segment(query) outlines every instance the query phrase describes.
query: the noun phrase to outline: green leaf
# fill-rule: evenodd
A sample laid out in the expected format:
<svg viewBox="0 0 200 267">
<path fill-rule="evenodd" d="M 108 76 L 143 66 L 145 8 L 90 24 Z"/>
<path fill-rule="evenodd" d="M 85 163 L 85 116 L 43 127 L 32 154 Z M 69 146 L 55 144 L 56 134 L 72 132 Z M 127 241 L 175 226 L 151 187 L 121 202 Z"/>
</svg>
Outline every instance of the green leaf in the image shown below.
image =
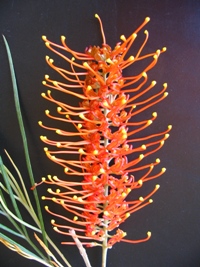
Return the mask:
<svg viewBox="0 0 200 267">
<path fill-rule="evenodd" d="M 19 99 L 18 90 L 15 73 L 14 67 L 12 59 L 11 52 L 9 46 L 5 37 L 3 36 L 4 41 L 6 48 L 10 69 L 12 82 L 13 88 L 14 98 L 17 115 L 21 134 L 22 138 L 27 167 L 31 184 L 33 186 L 35 183 L 29 153 L 27 140 L 21 111 Z M 39 198 L 37 193 L 37 189 L 34 189 L 33 192 L 36 204 L 38 216 L 40 223 L 43 239 L 44 243 L 48 248 L 47 238 L 46 240 L 46 235 L 43 218 L 40 205 Z"/>
<path fill-rule="evenodd" d="M 15 211 L 15 213 L 19 219 L 23 220 L 20 212 L 16 201 L 14 197 L 14 194 L 11 187 L 9 182 L 9 178 L 6 171 L 5 170 L 1 156 L 0 157 L 0 167 L 1 173 L 3 177 L 6 187 L 8 191 L 9 195 L 10 198 Z M 23 226 L 25 225 L 21 225 L 22 228 L 25 235 L 28 237 L 28 233 L 25 227 Z"/>
<path fill-rule="evenodd" d="M 7 243 L 6 245 L 11 249 L 16 251 L 17 252 L 22 256 L 26 258 L 35 260 L 36 261 L 40 262 L 45 265 L 50 267 L 53 265 L 51 265 L 45 261 L 40 258 L 35 254 L 21 245 L 5 235 L 1 233 L 0 234 L 0 241 L 5 244 L 5 242 Z"/>
<path fill-rule="evenodd" d="M 24 151 L 25 155 L 26 163 L 28 171 L 31 184 L 33 187 L 35 184 L 32 168 L 29 153 L 27 140 L 21 111 L 19 98 L 17 85 L 15 73 L 10 49 L 5 37 L 3 36 L 4 41 L 6 48 L 10 69 L 11 76 L 13 87 L 14 98 L 16 111 L 19 125 L 22 138 Z M 49 243 L 54 249 L 62 259 L 68 267 L 72 267 L 57 247 L 52 241 L 46 233 L 45 231 L 43 218 L 40 205 L 39 198 L 37 193 L 37 189 L 36 188 L 33 190 L 33 194 L 35 199 L 37 210 L 37 217 L 36 215 L 32 213 L 33 216 L 36 223 L 41 230 L 44 243 L 47 248 L 48 248 L 48 246 L 47 239 Z M 31 252 L 30 252 L 23 247 L 18 244 L 22 251 L 28 251 L 29 255 L 34 255 L 34 256 L 36 260 L 36 256 L 38 261 L 47 266 L 52 266 L 52 265 L 41 259 Z M 24 187 L 23 181 L 21 181 L 26 200 L 27 200 L 28 207 L 30 207 L 31 212 L 34 211 L 30 202 L 29 197 L 25 188 Z M 20 180 L 22 178 L 14 163 L 14 168 L 15 168 L 19 176 Z M 11 220 L 14 226 L 15 221 L 13 220 L 11 216 L 7 216 L 9 220 Z M 12 244 L 16 243 L 13 240 L 9 241 L 8 237 L 3 238 L 9 242 L 14 242 Z M 58 263 L 58 262 L 53 255 L 54 260 Z M 50 258 L 48 254 L 47 252 L 47 256 L 50 261 Z M 30 239 L 28 242 L 34 247 L 30 242 Z M 59 264 L 58 266 L 64 266 L 60 264 Z M 3 193 L 2 195 L 2 200 L 3 198 Z M 38 254 L 41 256 L 41 253 Z M 11 159 L 12 165 L 13 163 Z M 1 239 L 0 237 L 0 241 L 2 241 Z M 20 197 L 19 194 L 18 197 Z"/>
<path fill-rule="evenodd" d="M 10 233 L 23 239 L 25 239 L 25 237 L 17 232 L 13 230 L 2 224 L 0 224 L 0 229 L 4 229 L 3 230 Z"/>
</svg>

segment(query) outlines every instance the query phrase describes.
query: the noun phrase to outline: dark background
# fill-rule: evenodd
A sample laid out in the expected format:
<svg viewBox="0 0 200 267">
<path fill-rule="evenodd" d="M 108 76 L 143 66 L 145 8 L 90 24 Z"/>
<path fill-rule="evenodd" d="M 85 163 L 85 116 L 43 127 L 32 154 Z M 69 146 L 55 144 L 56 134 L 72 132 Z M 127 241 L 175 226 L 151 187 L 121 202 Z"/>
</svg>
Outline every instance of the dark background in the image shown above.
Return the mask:
<svg viewBox="0 0 200 267">
<path fill-rule="evenodd" d="M 150 36 L 146 51 L 153 51 L 166 45 L 168 51 L 162 55 L 158 64 L 152 72 L 153 78 L 160 84 L 167 82 L 169 86 L 169 97 L 153 108 L 158 112 L 158 118 L 152 127 L 152 132 L 164 130 L 168 124 L 174 125 L 169 138 L 163 149 L 158 152 L 155 157 L 161 158 L 161 165 L 167 167 L 167 172 L 158 180 L 149 184 L 151 190 L 153 185 L 158 182 L 161 187 L 154 197 L 154 203 L 131 216 L 124 226 L 129 238 L 144 237 L 149 229 L 152 233 L 152 238 L 148 242 L 136 245 L 121 243 L 115 245 L 109 252 L 108 267 L 158 267 L 200 267 L 200 200 L 199 196 L 200 184 L 200 132 L 200 96 L 199 92 L 200 88 L 200 1 L 190 0 L 123 0 L 98 1 L 80 0 L 74 1 L 66 0 L 4 1 L 0 0 L 0 33 L 5 35 L 9 43 L 12 53 L 16 71 L 22 108 L 36 181 L 40 181 L 41 177 L 48 174 L 63 174 L 59 167 L 47 160 L 43 152 L 43 145 L 38 137 L 45 132 L 37 124 L 38 120 L 45 120 L 44 111 L 50 105 L 39 95 L 45 90 L 41 83 L 45 74 L 51 72 L 44 61 L 45 54 L 50 54 L 40 37 L 44 34 L 54 41 L 59 42 L 60 35 L 66 35 L 69 46 L 76 51 L 83 51 L 89 45 L 101 45 L 101 37 L 98 23 L 94 16 L 95 12 L 99 14 L 103 22 L 108 44 L 112 46 L 118 42 L 121 34 L 129 35 L 140 25 L 146 16 L 150 17 L 151 21 L 145 28 L 149 30 Z M 0 131 L 1 153 L 5 147 L 14 159 L 23 175 L 27 177 L 19 130 L 15 113 L 11 82 L 5 48 L 1 37 L 0 44 Z M 39 263 L 25 259 L 0 244 L 0 267 L 29 266 L 41 266 Z M 71 263 L 73 267 L 84 266 L 82 260 L 76 247 L 68 247 L 62 246 L 62 250 Z M 100 249 L 88 249 L 93 267 L 100 267 L 101 257 Z M 45 213 L 47 227 L 56 242 L 60 242 L 64 237 L 56 235 L 51 230 L 50 217 Z M 134 67 L 130 67 L 128 74 L 130 75 Z"/>
</svg>

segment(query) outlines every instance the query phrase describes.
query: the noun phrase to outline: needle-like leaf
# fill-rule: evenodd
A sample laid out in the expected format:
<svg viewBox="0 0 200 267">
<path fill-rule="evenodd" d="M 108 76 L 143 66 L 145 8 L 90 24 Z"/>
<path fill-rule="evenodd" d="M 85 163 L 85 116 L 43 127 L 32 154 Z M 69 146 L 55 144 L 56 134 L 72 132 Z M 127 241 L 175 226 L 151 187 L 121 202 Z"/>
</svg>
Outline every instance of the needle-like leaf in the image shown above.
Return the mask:
<svg viewBox="0 0 200 267">
<path fill-rule="evenodd" d="M 5 170 L 1 156 L 0 157 L 0 171 L 2 175 L 7 189 L 9 194 L 9 196 L 11 200 L 13 207 L 15 211 L 16 216 L 21 220 L 23 220 L 19 209 L 16 201 L 14 197 L 14 194 L 9 182 L 9 178 L 6 171 Z M 28 239 L 28 233 L 26 229 L 27 228 L 23 226 L 25 225 L 21 225 L 23 231 L 25 235 Z"/>
<path fill-rule="evenodd" d="M 34 260 L 39 262 L 46 266 L 51 267 L 52 265 L 48 263 L 44 260 L 43 260 L 29 250 L 24 247 L 5 235 L 1 233 L 0 234 L 0 242 L 1 242 L 10 249 L 14 250 L 22 256 L 26 258 Z"/>
<path fill-rule="evenodd" d="M 4 229 L 3 230 L 12 234 L 23 239 L 25 239 L 24 235 L 22 235 L 15 231 L 6 226 L 1 223 L 0 225 L 0 229 Z"/>
<path fill-rule="evenodd" d="M 29 176 L 31 183 L 32 187 L 35 183 L 29 153 L 28 144 L 24 127 L 22 115 L 20 105 L 18 91 L 14 67 L 12 59 L 11 52 L 9 46 L 5 37 L 3 36 L 4 41 L 6 48 L 9 64 L 13 88 L 14 98 L 18 121 L 22 138 L 25 156 L 27 168 L 28 170 Z M 41 229 L 44 243 L 48 248 L 48 242 L 47 242 L 45 230 L 43 218 L 40 205 L 38 194 L 36 188 L 33 192 L 33 193 L 35 200 L 37 209 L 38 217 L 40 221 Z"/>
</svg>

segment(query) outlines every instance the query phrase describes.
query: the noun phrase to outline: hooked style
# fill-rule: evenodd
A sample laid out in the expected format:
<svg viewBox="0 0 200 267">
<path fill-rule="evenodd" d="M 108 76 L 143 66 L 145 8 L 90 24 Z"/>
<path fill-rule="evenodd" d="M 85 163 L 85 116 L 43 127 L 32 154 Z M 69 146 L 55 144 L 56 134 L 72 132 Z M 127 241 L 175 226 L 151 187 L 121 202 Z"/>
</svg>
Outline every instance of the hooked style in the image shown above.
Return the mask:
<svg viewBox="0 0 200 267">
<path fill-rule="evenodd" d="M 46 55 L 46 63 L 62 77 L 61 81 L 57 81 L 46 75 L 43 84 L 54 91 L 62 92 L 66 95 L 80 99 L 80 105 L 78 106 L 62 101 L 50 89 L 41 96 L 57 105 L 57 115 L 52 115 L 48 109 L 45 113 L 48 117 L 56 121 L 64 122 L 67 126 L 63 129 L 45 126 L 40 120 L 39 125 L 56 133 L 59 140 L 51 140 L 45 136 L 41 136 L 41 140 L 48 146 L 54 147 L 57 149 L 44 148 L 45 152 L 48 158 L 63 167 L 65 174 L 69 176 L 68 181 L 66 176 L 62 179 L 56 176 L 49 175 L 47 179 L 43 177 L 42 182 L 57 187 L 57 189 L 49 188 L 47 192 L 53 196 L 43 196 L 42 199 L 52 201 L 63 208 L 63 213 L 59 214 L 46 206 L 45 209 L 51 214 L 63 220 L 63 224 L 57 223 L 55 219 L 51 221 L 55 231 L 64 235 L 70 235 L 69 229 L 74 229 L 78 238 L 88 247 L 101 246 L 105 249 L 110 248 L 117 242 L 121 241 L 133 243 L 143 242 L 150 238 L 152 232 L 148 232 L 145 238 L 138 240 L 125 239 L 126 233 L 118 227 L 134 212 L 152 203 L 151 197 L 158 190 L 159 184 L 147 195 L 131 200 L 128 196 L 132 191 L 142 187 L 145 182 L 157 178 L 165 172 L 165 167 L 155 174 L 154 167 L 160 163 L 159 159 L 149 163 L 142 164 L 143 159 L 159 150 L 164 144 L 165 140 L 169 137 L 170 125 L 162 132 L 141 137 L 137 134 L 150 126 L 157 117 L 157 113 L 153 112 L 151 117 L 141 121 L 137 121 L 137 115 L 163 100 L 167 95 L 167 84 L 163 83 L 163 88 L 155 94 L 148 94 L 156 86 L 156 81 L 148 82 L 148 73 L 156 64 L 161 54 L 167 50 L 164 48 L 148 54 L 142 55 L 143 50 L 147 42 L 149 34 L 147 30 L 144 31 L 145 37 L 143 42 L 137 53 L 133 56 L 126 56 L 141 29 L 151 20 L 147 17 L 142 24 L 127 38 L 123 35 L 120 37 L 121 41 L 112 49 L 106 42 L 101 20 L 96 13 L 95 17 L 99 20 L 103 41 L 102 46 L 90 46 L 82 53 L 74 51 L 68 47 L 64 36 L 62 36 L 60 45 L 53 43 L 44 36 L 42 38 L 49 49 L 62 58 L 69 64 L 70 70 L 54 65 L 54 60 Z M 127 77 L 123 75 L 123 71 L 129 66 L 143 60 L 148 63 L 136 76 Z M 75 131 L 66 130 L 69 123 L 74 125 Z M 71 217 L 65 216 L 65 211 L 71 212 Z M 72 155 L 73 159 L 67 159 L 67 154 Z M 62 244 L 75 244 L 67 241 Z M 66 54 L 71 54 L 70 59 Z"/>
</svg>

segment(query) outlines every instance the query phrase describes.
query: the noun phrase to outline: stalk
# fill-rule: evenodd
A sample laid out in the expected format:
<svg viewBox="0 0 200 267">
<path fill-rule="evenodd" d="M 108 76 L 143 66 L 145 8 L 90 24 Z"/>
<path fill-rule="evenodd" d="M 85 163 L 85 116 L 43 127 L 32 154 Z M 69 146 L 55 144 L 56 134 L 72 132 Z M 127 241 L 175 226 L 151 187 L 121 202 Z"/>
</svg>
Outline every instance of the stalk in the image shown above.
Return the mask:
<svg viewBox="0 0 200 267">
<path fill-rule="evenodd" d="M 107 248 L 108 235 L 107 224 L 108 226 L 108 222 L 105 218 L 104 223 L 104 228 L 103 226 L 104 231 L 104 235 L 105 235 L 102 246 L 102 267 L 106 267 L 107 258 L 107 254 L 108 246 Z M 105 196 L 108 196 L 108 185 L 106 185 L 105 188 Z M 104 205 L 104 211 L 107 205 L 107 201 Z"/>
<path fill-rule="evenodd" d="M 107 259 L 107 253 L 108 249 L 107 245 L 108 239 L 108 232 L 107 228 L 108 224 L 108 220 L 105 219 L 104 222 L 104 226 L 103 228 L 105 237 L 104 238 L 102 246 L 102 267 L 106 267 Z M 109 190 L 108 184 L 107 186 L 106 184 L 104 188 L 105 190 L 105 196 L 108 196 Z M 108 140 L 107 138 L 104 138 L 104 144 L 105 148 L 107 146 L 109 141 Z M 104 205 L 103 210 L 105 211 L 106 208 L 108 204 L 107 201 L 106 201 Z M 105 118 L 106 116 L 108 112 L 108 111 L 105 107 L 104 112 Z M 106 74 L 103 74 L 103 78 L 105 82 L 106 80 Z"/>
</svg>

